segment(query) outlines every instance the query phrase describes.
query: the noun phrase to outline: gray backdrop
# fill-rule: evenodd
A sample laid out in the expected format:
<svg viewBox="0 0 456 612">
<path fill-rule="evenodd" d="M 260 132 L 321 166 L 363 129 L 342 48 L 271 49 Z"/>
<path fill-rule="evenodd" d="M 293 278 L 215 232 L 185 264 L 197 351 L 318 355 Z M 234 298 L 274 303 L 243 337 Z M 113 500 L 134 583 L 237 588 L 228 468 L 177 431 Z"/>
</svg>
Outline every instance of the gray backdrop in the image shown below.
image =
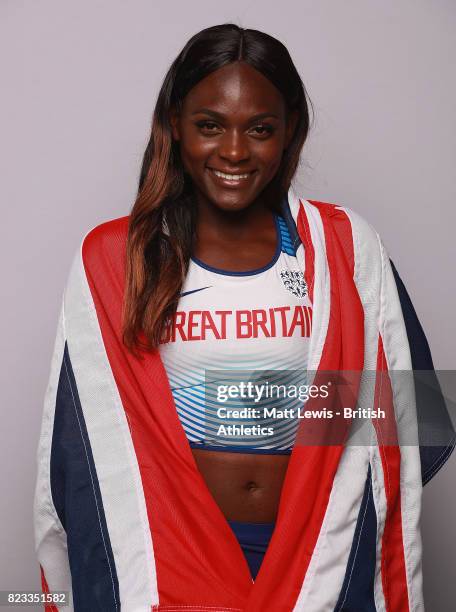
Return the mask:
<svg viewBox="0 0 456 612">
<path fill-rule="evenodd" d="M 36 447 L 60 301 L 71 259 L 85 231 L 102 221 L 126 214 L 134 200 L 140 163 L 148 134 L 156 94 L 167 67 L 190 35 L 207 26 L 228 21 L 263 30 L 280 38 L 288 47 L 316 107 L 316 123 L 306 147 L 297 185 L 303 196 L 348 205 L 366 217 L 380 233 L 410 293 L 431 345 L 437 368 L 455 369 L 455 325 L 454 240 L 456 189 L 454 178 L 456 89 L 454 78 L 456 7 L 454 0 L 371 0 L 271 2 L 252 0 L 165 2 L 146 0 L 0 0 L 1 124 L 1 276 L 2 308 L 1 403 L 4 442 L 1 446 L 0 543 L 0 589 L 38 589 L 39 573 L 34 553 L 32 515 Z M 425 487 L 423 517 L 425 594 L 428 611 L 437 612 L 455 609 L 456 585 L 453 557 L 456 537 L 452 517 L 456 510 L 456 495 L 453 484 L 456 453 L 433 481 Z"/>
</svg>

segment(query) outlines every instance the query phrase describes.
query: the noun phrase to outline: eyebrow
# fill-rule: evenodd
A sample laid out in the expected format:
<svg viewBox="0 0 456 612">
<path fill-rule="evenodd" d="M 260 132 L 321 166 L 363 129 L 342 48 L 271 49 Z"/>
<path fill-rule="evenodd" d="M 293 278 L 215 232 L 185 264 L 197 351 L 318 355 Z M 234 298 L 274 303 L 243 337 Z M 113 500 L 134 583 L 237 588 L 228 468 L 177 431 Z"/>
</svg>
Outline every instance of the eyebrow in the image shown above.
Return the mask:
<svg viewBox="0 0 456 612">
<path fill-rule="evenodd" d="M 215 111 L 206 108 L 202 108 L 193 112 L 192 115 L 201 114 L 206 114 L 220 120 L 221 120 L 225 117 L 223 115 Z M 268 117 L 272 117 L 278 119 L 280 118 L 274 113 L 264 112 L 266 113 L 261 113 L 254 116 L 249 119 L 249 121 L 257 121 Z"/>
</svg>

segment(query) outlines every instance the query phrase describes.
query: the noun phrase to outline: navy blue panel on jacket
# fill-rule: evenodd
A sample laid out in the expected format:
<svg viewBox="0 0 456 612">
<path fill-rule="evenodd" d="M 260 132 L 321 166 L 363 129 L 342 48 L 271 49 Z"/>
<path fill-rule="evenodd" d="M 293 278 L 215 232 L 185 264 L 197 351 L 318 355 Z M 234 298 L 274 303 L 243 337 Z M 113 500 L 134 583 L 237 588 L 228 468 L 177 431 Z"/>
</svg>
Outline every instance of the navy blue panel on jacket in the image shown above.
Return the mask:
<svg viewBox="0 0 456 612">
<path fill-rule="evenodd" d="M 369 464 L 364 492 L 348 562 L 343 584 L 339 598 L 334 612 L 376 612 L 374 596 L 374 585 L 376 561 L 376 548 L 377 526 L 376 514 L 372 492 L 371 468 Z"/>
<path fill-rule="evenodd" d="M 415 377 L 415 386 L 420 445 L 420 454 L 423 485 L 427 483 L 442 467 L 453 451 L 456 443 L 456 436 L 445 402 L 438 379 L 434 371 L 433 362 L 428 342 L 406 289 L 392 261 L 391 263 L 398 291 L 409 343 L 413 370 L 419 371 Z M 428 443 L 437 432 L 443 443 L 438 445 Z M 428 371 L 424 376 L 423 371 Z"/>
<path fill-rule="evenodd" d="M 72 578 L 74 608 L 79 612 L 93 612 L 120 609 L 118 580 L 104 513 L 96 471 L 67 346 L 65 343 L 64 352 L 57 393 L 53 436 L 51 452 L 51 488 L 53 501 L 60 520 L 67 533 L 68 555 Z"/>
</svg>

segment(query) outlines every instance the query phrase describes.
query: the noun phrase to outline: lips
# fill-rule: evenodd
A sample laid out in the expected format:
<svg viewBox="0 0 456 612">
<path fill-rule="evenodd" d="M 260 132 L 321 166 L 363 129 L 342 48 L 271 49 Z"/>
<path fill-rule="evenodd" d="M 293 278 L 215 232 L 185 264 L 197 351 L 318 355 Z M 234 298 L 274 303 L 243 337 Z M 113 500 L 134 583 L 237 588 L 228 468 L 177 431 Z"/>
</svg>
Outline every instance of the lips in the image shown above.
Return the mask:
<svg viewBox="0 0 456 612">
<path fill-rule="evenodd" d="M 219 181 L 229 185 L 237 185 L 241 184 L 249 179 L 255 171 L 243 172 L 228 172 L 219 170 L 214 168 L 208 167 L 208 169 L 214 177 L 216 177 Z"/>
</svg>

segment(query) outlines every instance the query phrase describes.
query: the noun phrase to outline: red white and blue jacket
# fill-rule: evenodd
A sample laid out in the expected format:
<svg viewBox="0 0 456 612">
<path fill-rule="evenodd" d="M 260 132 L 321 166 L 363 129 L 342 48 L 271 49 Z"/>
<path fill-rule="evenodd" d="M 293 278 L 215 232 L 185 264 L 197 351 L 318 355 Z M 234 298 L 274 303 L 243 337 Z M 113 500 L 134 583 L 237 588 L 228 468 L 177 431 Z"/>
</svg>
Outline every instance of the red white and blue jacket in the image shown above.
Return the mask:
<svg viewBox="0 0 456 612">
<path fill-rule="evenodd" d="M 442 447 L 401 444 L 402 428 L 419 439 L 414 390 L 395 387 L 389 371 L 433 368 L 428 344 L 405 289 L 376 232 L 355 211 L 339 206 L 300 199 L 290 190 L 282 211 L 303 267 L 313 307 L 313 326 L 308 368 L 314 371 L 373 371 L 377 374 L 373 389 L 361 382 L 358 390 L 367 404 L 385 406 L 399 443 L 382 444 L 381 427 L 372 422 L 373 444 L 360 446 L 294 444 L 283 488 L 275 529 L 257 578 L 253 583 L 245 557 L 231 529 L 199 473 L 174 404 L 167 376 L 158 352 L 143 354 L 143 360 L 130 355 L 121 342 L 121 316 L 128 216 L 101 224 L 86 235 L 74 260 L 64 296 L 46 395 L 38 454 L 38 472 L 34 511 L 36 548 L 44 591 L 70 591 L 70 611 L 180 612 L 207 611 L 403 612 L 423 610 L 420 521 L 422 486 L 439 470 L 454 448 L 454 440 Z"/>
</svg>

